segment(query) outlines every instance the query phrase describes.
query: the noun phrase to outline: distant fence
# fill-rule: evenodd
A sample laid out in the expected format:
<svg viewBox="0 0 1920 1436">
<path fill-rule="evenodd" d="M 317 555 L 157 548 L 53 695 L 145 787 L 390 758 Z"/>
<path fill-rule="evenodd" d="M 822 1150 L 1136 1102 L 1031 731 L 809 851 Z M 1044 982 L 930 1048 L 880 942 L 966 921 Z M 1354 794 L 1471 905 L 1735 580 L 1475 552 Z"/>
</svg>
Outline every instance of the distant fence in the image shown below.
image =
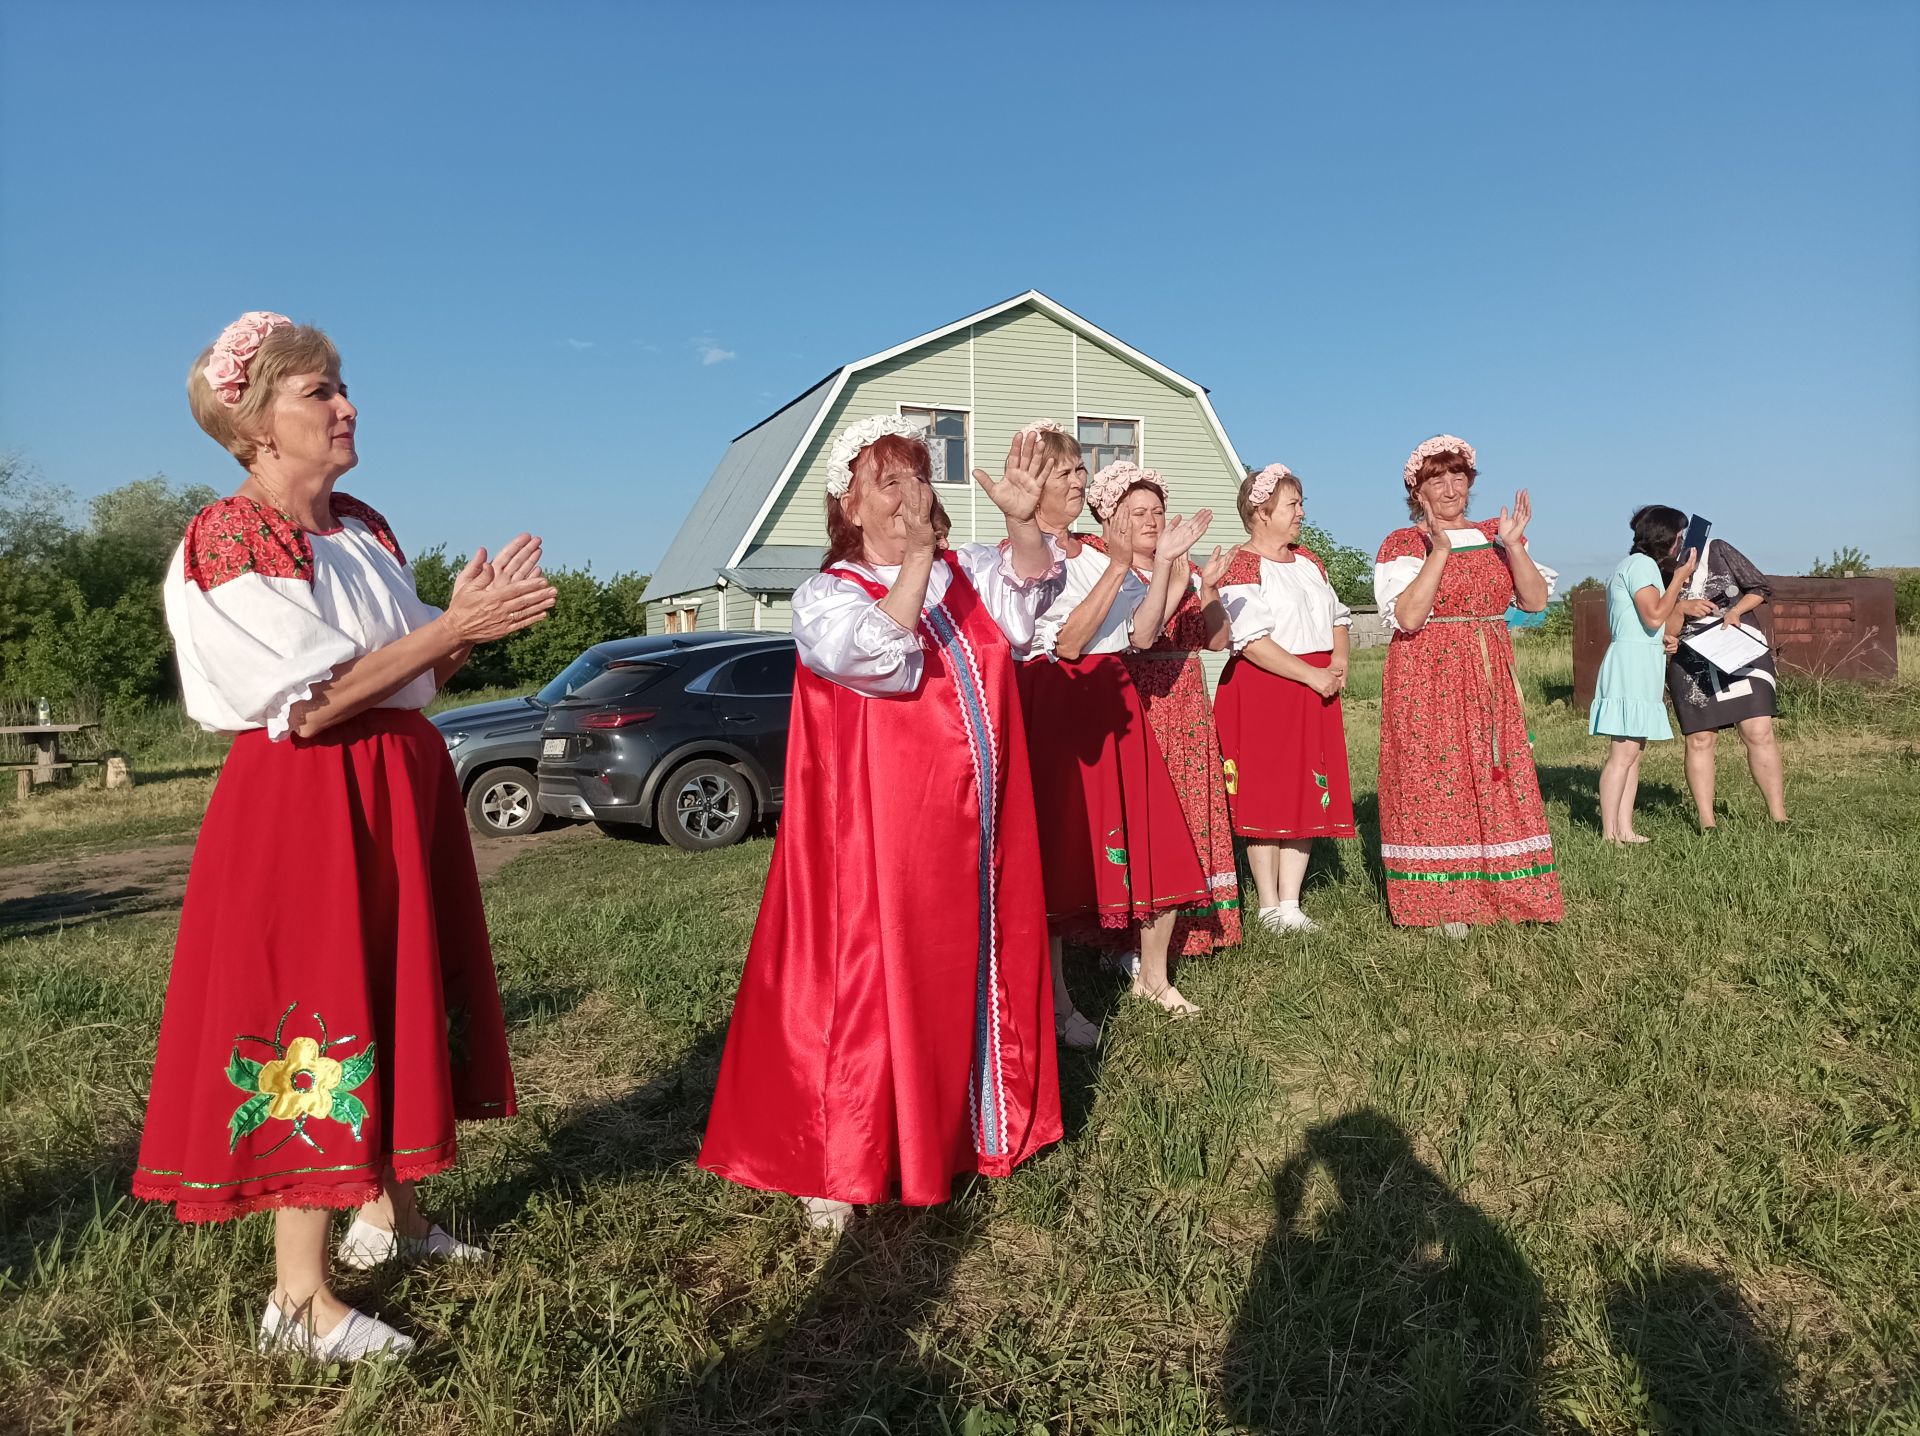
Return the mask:
<svg viewBox="0 0 1920 1436">
<path fill-rule="evenodd" d="M 1891 682 L 1898 676 L 1894 585 L 1890 579 L 1865 577 L 1834 579 L 1768 576 L 1773 595 L 1747 618 L 1768 640 L 1781 673 L 1871 682 Z M 1600 663 L 1610 642 L 1604 589 L 1586 589 L 1573 596 L 1574 640 L 1574 703 L 1579 709 L 1590 707 Z"/>
</svg>

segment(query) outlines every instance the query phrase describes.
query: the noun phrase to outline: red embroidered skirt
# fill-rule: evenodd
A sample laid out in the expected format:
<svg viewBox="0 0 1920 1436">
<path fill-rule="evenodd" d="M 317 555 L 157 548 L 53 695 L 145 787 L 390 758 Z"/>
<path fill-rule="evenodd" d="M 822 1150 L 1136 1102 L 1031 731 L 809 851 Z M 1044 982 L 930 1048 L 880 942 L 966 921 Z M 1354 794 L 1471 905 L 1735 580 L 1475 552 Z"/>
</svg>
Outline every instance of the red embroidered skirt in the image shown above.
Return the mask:
<svg viewBox="0 0 1920 1436">
<path fill-rule="evenodd" d="M 1019 664 L 1018 678 L 1025 719 L 1050 927 L 1063 934 L 1129 926 L 1170 908 L 1193 907 L 1207 900 L 1208 887 L 1180 801 L 1138 694 L 1119 655 L 1100 654 L 1069 661 L 1038 659 Z"/>
<path fill-rule="evenodd" d="M 375 708 L 308 740 L 271 741 L 258 729 L 236 737 L 203 821 L 188 879 L 133 1190 L 141 1198 L 173 1202 L 182 1221 L 222 1220 L 267 1207 L 347 1207 L 374 1198 L 387 1167 L 405 1181 L 443 1170 L 455 1160 L 454 1119 L 512 1116 L 515 1100 L 501 1008 L 463 806 L 442 737 L 417 711 Z"/>
<path fill-rule="evenodd" d="M 1227 771 L 1227 789 L 1235 834 L 1255 840 L 1290 841 L 1323 837 L 1346 838 L 1356 836 L 1341 705 L 1338 697 L 1324 699 L 1305 684 L 1272 673 L 1237 655 L 1227 664 L 1215 696 L 1215 718 Z M 1329 667 L 1331 652 L 1295 655 L 1312 667 Z"/>
</svg>

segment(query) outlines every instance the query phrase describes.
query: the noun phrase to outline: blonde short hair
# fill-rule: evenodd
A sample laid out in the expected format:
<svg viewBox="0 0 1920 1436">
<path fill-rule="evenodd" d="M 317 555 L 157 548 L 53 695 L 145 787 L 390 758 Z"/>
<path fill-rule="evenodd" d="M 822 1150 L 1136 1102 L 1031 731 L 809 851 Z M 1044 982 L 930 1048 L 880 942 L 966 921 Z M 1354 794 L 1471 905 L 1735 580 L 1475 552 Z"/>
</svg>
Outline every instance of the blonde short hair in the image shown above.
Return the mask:
<svg viewBox="0 0 1920 1436">
<path fill-rule="evenodd" d="M 214 347 L 210 343 L 194 361 L 187 382 L 190 409 L 197 424 L 236 458 L 243 468 L 250 468 L 261 446 L 256 434 L 271 406 L 279 381 L 292 374 L 323 372 L 338 378 L 341 359 L 331 339 L 317 327 L 293 325 L 272 329 L 247 367 L 247 382 L 236 405 L 229 406 L 214 393 L 203 372 Z"/>
<path fill-rule="evenodd" d="M 1056 429 L 1042 429 L 1038 434 L 1041 452 L 1050 458 L 1067 463 L 1070 469 L 1084 465 L 1084 454 L 1077 440 L 1072 434 Z"/>
</svg>

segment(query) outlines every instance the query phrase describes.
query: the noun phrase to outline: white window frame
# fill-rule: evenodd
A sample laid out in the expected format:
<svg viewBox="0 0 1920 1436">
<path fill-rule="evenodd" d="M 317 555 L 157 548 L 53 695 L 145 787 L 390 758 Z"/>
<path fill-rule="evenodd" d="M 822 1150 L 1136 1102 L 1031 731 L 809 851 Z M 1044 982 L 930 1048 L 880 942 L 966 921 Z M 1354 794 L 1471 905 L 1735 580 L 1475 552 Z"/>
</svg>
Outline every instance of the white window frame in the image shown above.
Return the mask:
<svg viewBox="0 0 1920 1436">
<path fill-rule="evenodd" d="M 1130 423 L 1135 426 L 1136 438 L 1136 457 L 1131 461 L 1141 468 L 1147 467 L 1146 458 L 1145 420 L 1143 416 L 1094 412 L 1075 415 L 1074 437 L 1079 443 L 1079 425 L 1084 422 L 1108 424 L 1119 423 Z M 1089 478 L 1094 471 L 1090 469 Z"/>
<path fill-rule="evenodd" d="M 966 431 L 963 442 L 964 461 L 960 475 L 946 474 L 937 482 L 937 487 L 965 486 L 971 483 L 973 432 L 973 406 L 947 403 L 911 403 L 903 401 L 896 403 L 896 415 L 904 418 L 909 410 L 932 414 L 945 413 L 958 413 L 965 417 Z"/>
</svg>

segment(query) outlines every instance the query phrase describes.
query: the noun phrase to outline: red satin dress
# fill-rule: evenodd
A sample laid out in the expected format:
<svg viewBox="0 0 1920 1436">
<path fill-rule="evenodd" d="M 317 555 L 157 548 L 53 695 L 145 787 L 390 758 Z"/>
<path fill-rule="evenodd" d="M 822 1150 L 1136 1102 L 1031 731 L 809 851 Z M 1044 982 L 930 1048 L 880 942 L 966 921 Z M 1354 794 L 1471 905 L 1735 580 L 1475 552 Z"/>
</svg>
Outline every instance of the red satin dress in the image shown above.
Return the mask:
<svg viewBox="0 0 1920 1436">
<path fill-rule="evenodd" d="M 1013 651 L 957 560 L 950 552 L 947 594 L 921 614 L 924 678 L 911 694 L 873 698 L 797 667 L 783 814 L 763 901 L 733 1013 L 699 1165 L 728 1179 L 761 1189 L 862 1204 L 895 1198 L 915 1206 L 947 1201 L 954 1177 L 976 1172 L 999 1177 L 1061 1135 L 1045 907 Z M 830 571 L 883 599 L 887 589 L 856 572 Z"/>
</svg>

